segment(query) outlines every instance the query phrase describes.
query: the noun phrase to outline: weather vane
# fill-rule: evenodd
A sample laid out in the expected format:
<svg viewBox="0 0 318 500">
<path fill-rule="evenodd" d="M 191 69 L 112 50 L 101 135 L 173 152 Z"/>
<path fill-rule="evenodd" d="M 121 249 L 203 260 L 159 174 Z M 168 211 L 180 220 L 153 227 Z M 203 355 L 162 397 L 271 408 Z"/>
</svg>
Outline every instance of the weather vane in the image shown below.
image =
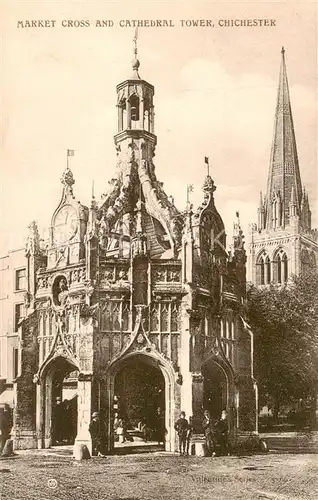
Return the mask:
<svg viewBox="0 0 318 500">
<path fill-rule="evenodd" d="M 138 32 L 138 27 L 136 27 L 135 32 L 134 39 L 133 37 L 134 47 L 134 54 L 136 58 L 137 56 L 137 48 Z"/>
</svg>

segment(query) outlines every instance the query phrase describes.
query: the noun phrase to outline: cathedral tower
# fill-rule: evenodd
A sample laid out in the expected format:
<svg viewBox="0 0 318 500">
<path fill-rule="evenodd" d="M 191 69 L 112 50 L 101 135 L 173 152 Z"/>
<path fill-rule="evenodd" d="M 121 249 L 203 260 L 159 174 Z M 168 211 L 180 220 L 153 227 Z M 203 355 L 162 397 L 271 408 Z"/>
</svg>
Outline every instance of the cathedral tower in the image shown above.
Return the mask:
<svg viewBox="0 0 318 500">
<path fill-rule="evenodd" d="M 248 261 L 248 279 L 256 285 L 266 285 L 272 282 L 281 283 L 287 282 L 291 275 L 297 275 L 303 270 L 310 267 L 316 267 L 318 253 L 317 232 L 311 228 L 311 214 L 308 196 L 302 187 L 290 98 L 285 59 L 285 51 L 282 47 L 281 54 L 281 63 L 274 126 L 274 131 L 267 185 L 267 192 L 265 198 L 261 192 L 258 213 L 258 223 L 251 226 Z"/>
</svg>

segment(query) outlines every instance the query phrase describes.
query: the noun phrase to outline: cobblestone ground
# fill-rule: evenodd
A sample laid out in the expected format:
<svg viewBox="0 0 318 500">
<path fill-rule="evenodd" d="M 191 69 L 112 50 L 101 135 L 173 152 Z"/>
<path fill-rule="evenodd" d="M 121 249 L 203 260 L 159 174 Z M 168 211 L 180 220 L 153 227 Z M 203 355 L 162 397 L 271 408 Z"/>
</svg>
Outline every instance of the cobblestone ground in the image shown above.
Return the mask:
<svg viewBox="0 0 318 500">
<path fill-rule="evenodd" d="M 153 500 L 157 499 L 178 500 L 278 499 L 318 499 L 318 455 L 303 455 L 273 454 L 245 457 L 221 457 L 215 458 L 181 457 L 164 453 L 117 456 L 102 458 L 94 458 L 88 461 L 76 462 L 69 456 L 57 455 L 46 455 L 40 453 L 32 455 L 22 455 L 0 460 L 0 500 L 47 500 L 56 499 L 97 500 L 101 499 L 114 500 Z"/>
</svg>

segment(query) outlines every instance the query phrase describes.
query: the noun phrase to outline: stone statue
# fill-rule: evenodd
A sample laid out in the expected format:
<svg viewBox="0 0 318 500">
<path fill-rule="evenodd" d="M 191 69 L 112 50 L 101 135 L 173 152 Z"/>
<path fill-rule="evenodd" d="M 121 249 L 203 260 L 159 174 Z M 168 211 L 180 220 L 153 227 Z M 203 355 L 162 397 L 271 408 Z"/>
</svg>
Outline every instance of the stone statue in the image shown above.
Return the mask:
<svg viewBox="0 0 318 500">
<path fill-rule="evenodd" d="M 58 305 L 63 306 L 61 307 L 65 306 L 68 298 L 69 293 L 68 290 L 66 278 L 62 277 L 59 283 L 59 292 L 57 295 L 57 299 Z"/>
</svg>

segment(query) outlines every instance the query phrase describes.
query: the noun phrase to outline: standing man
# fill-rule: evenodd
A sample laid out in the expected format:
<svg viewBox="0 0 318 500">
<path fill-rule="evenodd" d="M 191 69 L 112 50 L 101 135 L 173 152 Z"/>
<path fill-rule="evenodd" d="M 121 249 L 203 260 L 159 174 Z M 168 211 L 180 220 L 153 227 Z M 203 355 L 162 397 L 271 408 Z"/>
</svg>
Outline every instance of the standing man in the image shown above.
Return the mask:
<svg viewBox="0 0 318 500">
<path fill-rule="evenodd" d="M 179 447 L 180 455 L 184 455 L 186 451 L 187 434 L 188 428 L 189 425 L 187 420 L 185 417 L 185 412 L 181 411 L 179 419 L 176 421 L 175 426 L 175 430 L 177 431 L 179 439 Z"/>
<path fill-rule="evenodd" d="M 189 455 L 189 450 L 191 454 L 190 446 L 192 442 L 192 438 L 194 430 L 193 422 L 193 418 L 191 415 L 189 418 L 189 422 L 187 431 L 186 442 L 186 455 Z"/>
<path fill-rule="evenodd" d="M 225 410 L 223 410 L 221 416 L 220 420 L 218 421 L 216 425 L 217 437 L 218 444 L 220 447 L 220 454 L 223 455 L 227 455 L 228 453 L 228 427 L 227 414 Z"/>
<path fill-rule="evenodd" d="M 10 439 L 11 431 L 13 423 L 12 416 L 12 411 L 10 407 L 6 402 L 1 416 L 0 430 L 1 432 L 1 442 L 0 453 L 4 447 L 7 440 Z"/>
<path fill-rule="evenodd" d="M 166 432 L 165 423 L 165 417 L 164 412 L 160 409 L 162 408 L 158 407 L 155 416 L 155 432 L 157 436 L 158 445 L 162 444 L 161 443 L 165 444 L 165 436 Z"/>
<path fill-rule="evenodd" d="M 215 456 L 215 433 L 214 424 L 211 418 L 210 414 L 208 410 L 204 410 L 204 419 L 202 423 L 202 426 L 204 430 L 205 437 L 208 454 L 208 456 Z"/>
<path fill-rule="evenodd" d="M 92 443 L 92 455 L 95 456 L 101 456 L 100 449 L 100 441 L 101 437 L 100 428 L 100 423 L 99 416 L 98 412 L 94 412 L 92 415 L 92 419 L 89 425 L 89 431 L 91 435 Z"/>
</svg>

